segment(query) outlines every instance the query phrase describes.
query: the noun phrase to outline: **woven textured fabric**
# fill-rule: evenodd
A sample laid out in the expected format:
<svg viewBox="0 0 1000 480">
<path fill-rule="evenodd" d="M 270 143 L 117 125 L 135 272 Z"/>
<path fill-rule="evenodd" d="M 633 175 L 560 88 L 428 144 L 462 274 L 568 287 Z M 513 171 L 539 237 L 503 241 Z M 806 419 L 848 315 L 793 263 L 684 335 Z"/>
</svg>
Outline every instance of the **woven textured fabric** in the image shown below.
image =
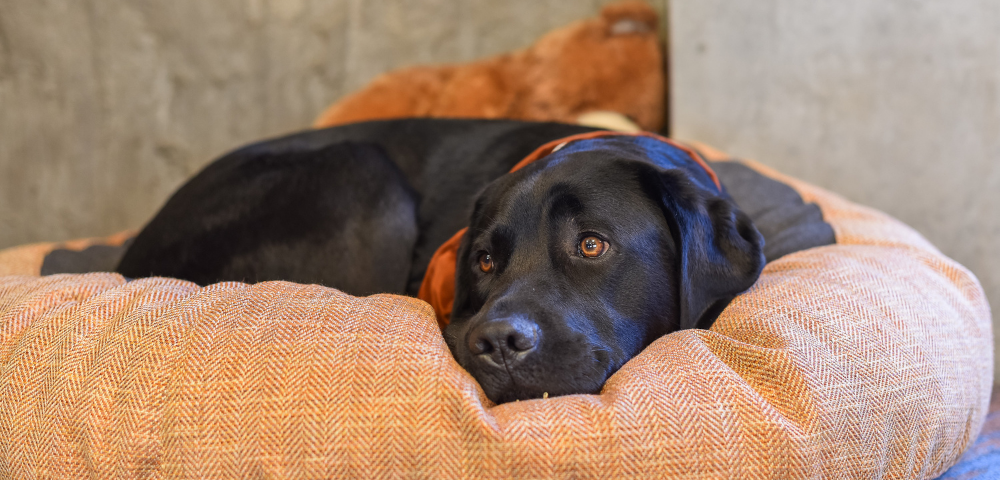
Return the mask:
<svg viewBox="0 0 1000 480">
<path fill-rule="evenodd" d="M 357 298 L 324 287 L 272 282 L 250 285 L 229 282 L 202 288 L 188 282 L 157 277 L 129 282 L 114 274 L 0 277 L 0 478 L 394 478 L 933 478 L 952 466 L 979 431 L 987 410 L 992 380 L 992 339 L 989 308 L 977 279 L 907 227 L 885 215 L 753 164 L 754 168 L 792 185 L 806 201 L 817 202 L 836 232 L 839 244 L 790 254 L 768 265 L 756 286 L 733 301 L 709 331 L 683 330 L 657 340 L 607 381 L 602 393 L 491 405 L 473 379 L 454 362 L 443 341 L 432 308 L 416 299 L 385 295 Z"/>
</svg>

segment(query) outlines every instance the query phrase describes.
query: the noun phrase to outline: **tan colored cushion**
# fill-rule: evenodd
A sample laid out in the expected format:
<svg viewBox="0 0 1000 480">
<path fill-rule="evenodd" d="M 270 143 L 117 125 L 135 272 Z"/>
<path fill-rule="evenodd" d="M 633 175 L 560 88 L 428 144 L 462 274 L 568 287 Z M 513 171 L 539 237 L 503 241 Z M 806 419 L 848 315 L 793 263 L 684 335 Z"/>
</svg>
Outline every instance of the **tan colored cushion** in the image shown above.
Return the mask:
<svg viewBox="0 0 1000 480">
<path fill-rule="evenodd" d="M 570 396 L 492 406 L 448 352 L 430 306 L 418 300 L 395 296 L 351 297 L 329 288 L 274 282 L 252 285 L 225 283 L 202 288 L 180 280 L 153 278 L 127 283 L 116 274 L 0 277 L 0 477 L 99 478 L 357 478 L 361 477 L 590 478 L 932 478 L 954 463 L 982 426 L 992 382 L 992 339 L 989 308 L 977 280 L 963 267 L 946 258 L 911 229 L 885 215 L 753 165 L 795 187 L 806 200 L 817 202 L 837 234 L 838 244 L 795 253 L 768 265 L 758 283 L 726 309 L 710 331 L 681 331 L 660 338 L 609 380 L 601 395 Z"/>
</svg>

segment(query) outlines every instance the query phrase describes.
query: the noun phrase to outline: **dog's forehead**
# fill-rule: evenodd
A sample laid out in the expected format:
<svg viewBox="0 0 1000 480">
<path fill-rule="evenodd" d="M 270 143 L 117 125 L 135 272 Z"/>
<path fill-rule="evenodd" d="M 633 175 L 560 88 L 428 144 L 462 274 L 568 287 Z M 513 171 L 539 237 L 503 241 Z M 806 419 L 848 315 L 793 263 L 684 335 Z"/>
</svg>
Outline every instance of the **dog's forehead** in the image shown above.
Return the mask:
<svg viewBox="0 0 1000 480">
<path fill-rule="evenodd" d="M 580 156 L 635 162 L 652 166 L 657 170 L 674 170 L 680 172 L 696 187 L 711 192 L 719 192 L 721 188 L 714 173 L 708 165 L 691 150 L 665 140 L 648 136 L 609 136 L 577 140 L 568 143 L 558 150 L 549 155 L 546 159 L 549 165 L 557 165 Z"/>
<path fill-rule="evenodd" d="M 587 151 L 561 157 L 556 161 L 541 160 L 539 164 L 511 174 L 507 180 L 497 185 L 484 196 L 479 215 L 479 227 L 484 228 L 492 224 L 514 222 L 528 229 L 537 228 L 537 223 L 545 218 L 567 215 L 571 217 L 582 214 L 586 217 L 618 217 L 624 212 L 636 212 L 640 210 L 658 211 L 658 207 L 641 187 L 638 177 L 642 169 L 635 169 L 635 163 L 624 158 L 616 152 L 600 151 Z M 628 216 L 620 220 L 627 223 Z"/>
</svg>

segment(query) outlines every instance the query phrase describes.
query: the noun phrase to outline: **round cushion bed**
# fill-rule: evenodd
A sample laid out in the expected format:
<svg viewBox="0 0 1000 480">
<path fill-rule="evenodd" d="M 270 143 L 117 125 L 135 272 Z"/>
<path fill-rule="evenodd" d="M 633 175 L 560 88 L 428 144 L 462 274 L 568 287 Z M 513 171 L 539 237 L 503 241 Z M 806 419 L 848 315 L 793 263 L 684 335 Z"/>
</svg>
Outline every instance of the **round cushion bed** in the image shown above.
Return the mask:
<svg viewBox="0 0 1000 480">
<path fill-rule="evenodd" d="M 981 429 L 992 385 L 992 338 L 989 306 L 975 277 L 899 221 L 748 161 L 750 168 L 790 186 L 807 202 L 816 204 L 835 233 L 836 244 L 796 252 L 769 263 L 755 286 L 732 302 L 709 330 L 684 330 L 660 338 L 609 379 L 600 395 L 578 395 L 491 405 L 474 380 L 451 358 L 430 305 L 416 299 L 383 294 L 359 299 L 325 287 L 280 282 L 215 284 L 204 288 L 177 279 L 153 278 L 130 281 L 114 273 L 38 276 L 38 267 L 24 267 L 50 245 L 0 251 L 0 272 L 37 274 L 0 276 L 0 477 L 101 478 L 356 478 L 379 477 L 464 478 L 934 478 L 955 462 Z M 705 147 L 705 155 L 720 161 L 721 155 Z"/>
</svg>

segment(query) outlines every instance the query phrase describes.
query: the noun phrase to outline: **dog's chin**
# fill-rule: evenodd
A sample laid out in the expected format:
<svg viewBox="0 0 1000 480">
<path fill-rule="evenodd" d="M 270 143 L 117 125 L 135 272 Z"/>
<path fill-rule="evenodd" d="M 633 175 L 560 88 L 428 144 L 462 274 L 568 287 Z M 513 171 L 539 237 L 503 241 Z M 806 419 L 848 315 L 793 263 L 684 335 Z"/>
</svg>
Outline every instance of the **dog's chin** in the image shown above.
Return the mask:
<svg viewBox="0 0 1000 480">
<path fill-rule="evenodd" d="M 588 365 L 581 362 L 567 362 L 566 366 L 573 366 L 572 372 L 565 370 L 551 373 L 539 372 L 546 369 L 537 365 L 532 373 L 540 373 L 540 375 L 523 374 L 512 377 L 509 373 L 493 370 L 486 371 L 478 369 L 466 362 L 459 362 L 478 382 L 486 395 L 493 403 L 500 404 L 514 401 L 536 399 L 575 394 L 594 394 L 599 393 L 610 374 L 608 367 L 592 360 Z"/>
<path fill-rule="evenodd" d="M 496 404 L 501 404 L 515 401 L 548 398 L 553 397 L 576 394 L 594 394 L 599 393 L 601 389 L 601 385 L 592 385 L 588 387 L 584 387 L 574 388 L 563 392 L 552 389 L 536 387 L 521 387 L 510 383 L 499 388 L 489 388 L 481 382 L 487 397 Z"/>
</svg>

